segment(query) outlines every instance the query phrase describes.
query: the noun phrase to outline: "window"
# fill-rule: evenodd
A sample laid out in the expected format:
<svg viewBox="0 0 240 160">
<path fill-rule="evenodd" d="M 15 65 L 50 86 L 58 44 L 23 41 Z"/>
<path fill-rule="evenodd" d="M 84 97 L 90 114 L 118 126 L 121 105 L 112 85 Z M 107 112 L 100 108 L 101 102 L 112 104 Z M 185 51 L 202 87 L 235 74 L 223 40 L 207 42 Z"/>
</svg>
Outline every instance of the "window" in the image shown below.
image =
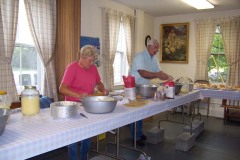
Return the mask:
<svg viewBox="0 0 240 160">
<path fill-rule="evenodd" d="M 226 57 L 224 51 L 223 42 L 220 25 L 216 26 L 216 32 L 215 32 L 213 44 L 209 61 L 208 62 L 208 71 L 209 81 L 215 83 L 226 83 L 227 78 L 228 66 L 226 61 Z"/>
<path fill-rule="evenodd" d="M 24 88 L 25 85 L 35 85 L 40 92 L 41 94 L 41 84 L 43 77 L 42 68 L 42 63 L 35 47 L 34 44 L 30 31 L 27 20 L 25 8 L 23 0 L 19 0 L 19 10 L 17 32 L 16 41 L 13 55 L 12 60 L 12 66 L 14 77 L 15 83 L 17 88 L 18 94 L 21 94 L 21 92 Z"/>
<path fill-rule="evenodd" d="M 121 21 L 120 25 L 119 36 L 118 40 L 117 49 L 115 56 L 113 67 L 114 69 L 114 86 L 121 85 L 123 85 L 123 81 L 122 76 L 124 75 L 128 75 L 129 66 L 126 55 L 126 40 L 124 30 L 123 24 Z"/>
</svg>

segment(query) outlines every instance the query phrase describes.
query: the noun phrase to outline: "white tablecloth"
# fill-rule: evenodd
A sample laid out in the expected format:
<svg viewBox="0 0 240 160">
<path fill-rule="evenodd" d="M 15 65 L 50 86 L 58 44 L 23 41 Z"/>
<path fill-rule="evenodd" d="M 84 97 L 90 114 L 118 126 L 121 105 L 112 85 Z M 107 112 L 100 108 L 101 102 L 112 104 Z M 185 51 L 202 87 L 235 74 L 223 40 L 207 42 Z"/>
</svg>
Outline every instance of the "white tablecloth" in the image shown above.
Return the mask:
<svg viewBox="0 0 240 160">
<path fill-rule="evenodd" d="M 53 120 L 50 115 L 50 109 L 42 109 L 39 115 L 32 117 L 24 117 L 21 113 L 16 113 L 11 115 L 4 132 L 0 138 L 0 160 L 10 160 L 25 159 L 56 149 L 81 140 L 124 126 L 131 123 L 160 113 L 177 106 L 199 99 L 200 95 L 199 91 L 194 91 L 188 94 L 181 94 L 174 99 L 168 99 L 164 101 L 154 101 L 150 100 L 149 104 L 142 107 L 127 107 L 118 103 L 115 109 L 112 113 L 104 114 L 90 114 L 85 112 L 83 108 L 79 110 L 89 118 L 80 117 L 80 116 L 73 119 L 63 120 Z"/>
<path fill-rule="evenodd" d="M 200 93 L 202 98 L 205 97 L 213 98 L 222 99 L 238 100 L 240 100 L 240 92 L 238 91 L 234 91 L 220 90 L 204 89 L 200 89 Z"/>
</svg>

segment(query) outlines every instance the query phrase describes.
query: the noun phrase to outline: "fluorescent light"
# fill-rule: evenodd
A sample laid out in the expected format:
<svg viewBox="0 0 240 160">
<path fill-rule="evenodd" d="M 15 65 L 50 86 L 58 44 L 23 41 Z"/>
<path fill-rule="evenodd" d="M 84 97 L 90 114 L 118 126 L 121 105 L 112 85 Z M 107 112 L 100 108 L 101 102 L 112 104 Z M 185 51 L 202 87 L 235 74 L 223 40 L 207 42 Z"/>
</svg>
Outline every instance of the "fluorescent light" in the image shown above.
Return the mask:
<svg viewBox="0 0 240 160">
<path fill-rule="evenodd" d="M 201 9 L 207 9 L 214 8 L 214 7 L 211 3 L 206 0 L 181 0 L 183 1 L 189 5 L 190 5 L 195 8 L 200 10 Z"/>
</svg>

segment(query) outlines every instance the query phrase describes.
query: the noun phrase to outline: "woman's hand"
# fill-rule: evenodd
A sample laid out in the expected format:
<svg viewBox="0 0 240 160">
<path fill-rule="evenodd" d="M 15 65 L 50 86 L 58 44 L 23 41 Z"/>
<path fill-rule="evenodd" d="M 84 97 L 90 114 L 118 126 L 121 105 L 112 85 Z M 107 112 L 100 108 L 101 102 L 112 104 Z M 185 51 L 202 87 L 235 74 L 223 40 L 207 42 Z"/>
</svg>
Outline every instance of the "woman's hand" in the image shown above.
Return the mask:
<svg viewBox="0 0 240 160">
<path fill-rule="evenodd" d="M 108 95 L 109 93 L 110 92 L 106 89 L 104 89 L 103 92 L 104 95 Z"/>
<path fill-rule="evenodd" d="M 85 93 L 84 93 L 79 95 L 79 99 L 81 100 L 89 95 Z"/>
</svg>

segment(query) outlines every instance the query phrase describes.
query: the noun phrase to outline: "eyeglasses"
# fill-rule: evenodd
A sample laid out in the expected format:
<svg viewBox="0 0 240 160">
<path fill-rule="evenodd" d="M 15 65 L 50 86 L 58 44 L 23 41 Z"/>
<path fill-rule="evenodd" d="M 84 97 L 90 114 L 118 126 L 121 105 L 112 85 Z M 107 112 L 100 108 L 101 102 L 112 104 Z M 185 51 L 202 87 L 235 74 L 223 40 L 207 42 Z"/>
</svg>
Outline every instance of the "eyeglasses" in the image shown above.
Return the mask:
<svg viewBox="0 0 240 160">
<path fill-rule="evenodd" d="M 152 46 L 152 47 L 156 53 L 157 52 L 159 51 L 159 48 L 157 47 Z"/>
</svg>

